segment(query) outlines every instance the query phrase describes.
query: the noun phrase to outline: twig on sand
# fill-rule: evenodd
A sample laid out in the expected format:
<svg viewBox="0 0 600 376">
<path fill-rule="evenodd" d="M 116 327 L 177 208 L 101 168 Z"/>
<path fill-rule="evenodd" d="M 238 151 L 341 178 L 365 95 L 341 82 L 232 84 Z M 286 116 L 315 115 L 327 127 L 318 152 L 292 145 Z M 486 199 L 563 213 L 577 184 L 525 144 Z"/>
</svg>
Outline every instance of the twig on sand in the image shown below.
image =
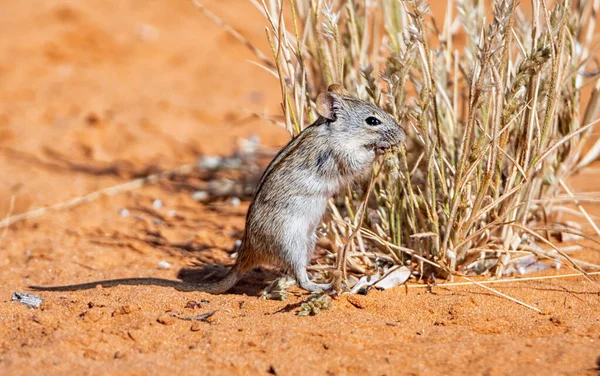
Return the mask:
<svg viewBox="0 0 600 376">
<path fill-rule="evenodd" d="M 464 276 L 461 276 L 469 282 L 458 282 L 443 284 L 444 287 L 457 286 L 476 285 L 492 292 L 500 296 L 516 303 L 539 313 L 543 313 L 541 310 L 510 296 L 490 287 L 486 286 L 486 284 L 497 283 L 502 283 L 517 282 L 538 280 L 563 278 L 572 277 L 580 277 L 583 275 L 578 273 L 579 274 L 573 274 L 553 276 L 546 276 L 525 278 L 513 279 L 490 280 L 478 282 Z M 407 285 L 408 288 L 423 287 L 432 287 L 427 284 L 420 284 L 418 285 Z M 600 272 L 594 272 L 590 273 L 587 273 L 586 277 L 594 275 L 600 275 Z"/>
<path fill-rule="evenodd" d="M 533 310 L 539 313 L 543 312 L 539 309 L 530 305 L 510 296 L 503 293 L 497 290 L 480 283 L 476 281 L 474 281 L 466 277 L 463 277 L 466 279 L 476 285 L 492 292 L 498 295 L 525 307 Z"/>
<path fill-rule="evenodd" d="M 531 281 L 553 279 L 560 279 L 567 278 L 582 277 L 582 273 L 572 273 L 568 274 L 545 276 L 534 277 L 520 278 L 509 278 L 493 280 L 480 281 L 476 283 L 480 284 L 513 283 Z M 474 285 L 475 281 L 470 280 L 466 282 L 457 282 L 445 283 L 438 285 L 444 287 L 461 286 L 465 286 Z M 409 288 L 426 288 L 432 286 L 428 284 L 410 284 L 406 286 Z M 588 276 L 600 275 L 600 271 L 598 272 L 592 272 L 588 273 Z"/>
<path fill-rule="evenodd" d="M 7 212 L 3 221 L 11 217 L 14 209 L 15 197 L 13 194 L 10 199 L 9 208 Z M 4 230 L 1 237 L 0 238 L 2 238 L 6 237 L 7 232 L 8 228 L 4 228 Z"/>
<path fill-rule="evenodd" d="M 174 169 L 150 175 L 117 185 L 98 190 L 83 196 L 73 198 L 63 202 L 43 207 L 30 211 L 6 217 L 0 223 L 0 228 L 5 228 L 17 222 L 38 217 L 52 211 L 57 211 L 71 208 L 81 204 L 91 202 L 101 197 L 114 195 L 122 192 L 134 190 L 150 184 L 156 183 L 160 179 L 175 174 L 184 174 L 193 171 L 195 164 L 185 164 Z"/>
</svg>

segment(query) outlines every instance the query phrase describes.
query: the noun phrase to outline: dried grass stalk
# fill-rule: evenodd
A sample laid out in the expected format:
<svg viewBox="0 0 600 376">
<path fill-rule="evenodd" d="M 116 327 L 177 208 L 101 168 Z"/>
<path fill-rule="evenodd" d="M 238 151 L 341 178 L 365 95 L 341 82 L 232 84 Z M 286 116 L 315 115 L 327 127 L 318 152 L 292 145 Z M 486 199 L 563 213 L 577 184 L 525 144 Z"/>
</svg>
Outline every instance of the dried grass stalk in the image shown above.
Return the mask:
<svg viewBox="0 0 600 376">
<path fill-rule="evenodd" d="M 559 218 L 552 198 L 563 193 L 564 181 L 598 153 L 595 146 L 587 157 L 581 154 L 598 116 L 598 76 L 583 73 L 598 70 L 593 64 L 594 28 L 599 1 L 532 1 L 532 12 L 525 13 L 517 0 L 498 0 L 490 10 L 484 1 L 459 0 L 448 5 L 443 29 L 433 22 L 428 4 L 422 0 L 327 1 L 319 0 L 270 0 L 257 4 L 268 20 L 266 31 L 281 87 L 286 127 L 292 136 L 315 119 L 314 98 L 331 83 L 340 83 L 357 97 L 376 103 L 394 115 L 410 134 L 406 146 L 384 162 L 386 167 L 373 183 L 370 203 L 363 222 L 353 217 L 367 192 L 366 185 L 348 188 L 344 206 L 323 225 L 336 239 L 354 233 L 353 224 L 362 223 L 359 248 L 364 251 L 364 240 L 370 240 L 370 251 L 389 256 L 367 266 L 363 251 L 347 255 L 354 264 L 369 268 L 390 262 L 418 265 L 423 274 L 430 265 L 441 275 L 458 274 L 474 261 L 472 249 L 490 249 L 484 256 L 494 260 L 482 272 L 503 276 L 505 266 L 518 254 L 546 244 L 546 250 L 558 250 L 544 231 L 537 232 L 535 228 L 551 226 Z M 545 253 L 555 255 L 553 261 L 568 260 L 573 268 L 585 273 L 583 265 L 562 252 Z M 582 98 L 582 87 L 594 85 L 591 98 Z M 576 208 L 597 228 L 578 201 Z"/>
</svg>

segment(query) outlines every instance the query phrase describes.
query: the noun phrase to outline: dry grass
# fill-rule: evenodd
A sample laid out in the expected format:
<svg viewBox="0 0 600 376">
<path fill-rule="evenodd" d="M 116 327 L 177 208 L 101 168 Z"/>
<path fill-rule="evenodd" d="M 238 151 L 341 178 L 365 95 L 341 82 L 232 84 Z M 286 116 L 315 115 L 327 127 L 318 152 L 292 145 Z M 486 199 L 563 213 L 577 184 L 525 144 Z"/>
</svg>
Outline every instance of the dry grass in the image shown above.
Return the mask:
<svg viewBox="0 0 600 376">
<path fill-rule="evenodd" d="M 356 96 L 382 106 L 399 120 L 409 135 L 406 147 L 382 160 L 383 171 L 371 186 L 371 200 L 363 219 L 360 206 L 367 195 L 368 186 L 348 187 L 339 205 L 332 204 L 324 227 L 335 248 L 345 249 L 349 269 L 357 276 L 385 264 L 410 264 L 424 275 L 433 270 L 440 276 L 472 273 L 502 276 L 510 273 L 509 268 L 533 257 L 554 265 L 565 264 L 583 273 L 599 266 L 575 259 L 567 253 L 573 248 L 559 248 L 551 234 L 564 233 L 579 235 L 584 230 L 557 225 L 563 211 L 577 212 L 599 236 L 600 231 L 582 205 L 590 198 L 574 196 L 566 184 L 568 177 L 598 157 L 598 144 L 585 156 L 582 151 L 598 118 L 600 91 L 598 76 L 585 73 L 597 71 L 592 55 L 598 43 L 594 30 L 599 1 L 532 1 L 526 12 L 516 0 L 496 1 L 492 9 L 487 2 L 465 0 L 449 3 L 442 28 L 434 22 L 427 4 L 420 0 L 329 1 L 317 0 L 273 0 L 261 3 L 251 0 L 267 19 L 266 35 L 271 46 L 272 62 L 259 54 L 259 64 L 280 80 L 285 128 L 293 135 L 315 120 L 314 100 L 329 84 L 340 83 Z M 590 96 L 581 96 L 585 86 L 593 86 Z"/>
</svg>

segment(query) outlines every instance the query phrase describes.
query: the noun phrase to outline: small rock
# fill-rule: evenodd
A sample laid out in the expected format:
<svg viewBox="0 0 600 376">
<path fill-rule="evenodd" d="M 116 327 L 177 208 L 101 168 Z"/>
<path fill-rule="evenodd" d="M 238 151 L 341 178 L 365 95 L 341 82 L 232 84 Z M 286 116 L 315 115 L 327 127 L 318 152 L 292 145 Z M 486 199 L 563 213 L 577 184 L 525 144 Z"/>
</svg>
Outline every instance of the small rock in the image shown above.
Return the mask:
<svg viewBox="0 0 600 376">
<path fill-rule="evenodd" d="M 25 293 L 15 292 L 12 296 L 12 301 L 16 301 L 22 304 L 26 305 L 31 308 L 38 308 L 42 302 L 44 300 L 40 297 L 35 295 Z"/>
<path fill-rule="evenodd" d="M 154 209 L 159 209 L 163 207 L 163 202 L 161 200 L 158 199 L 154 200 L 154 201 L 152 205 Z"/>
<path fill-rule="evenodd" d="M 260 137 L 256 135 L 250 135 L 249 139 L 241 138 L 237 138 L 238 149 L 241 154 L 248 155 L 252 155 L 258 152 L 260 145 Z"/>
<path fill-rule="evenodd" d="M 127 209 L 123 208 L 119 210 L 119 213 L 121 217 L 127 217 L 131 214 L 130 213 Z"/>
<path fill-rule="evenodd" d="M 201 323 L 197 321 L 196 321 L 194 322 L 193 322 L 190 328 L 191 331 L 194 332 L 200 331 L 202 327 Z"/>
<path fill-rule="evenodd" d="M 125 358 L 126 354 L 125 352 L 119 350 L 114 353 L 114 359 L 120 359 Z"/>
<path fill-rule="evenodd" d="M 407 281 L 411 274 L 411 270 L 403 265 L 399 267 L 395 267 L 388 270 L 384 276 L 380 280 L 376 282 L 373 286 L 377 288 L 387 289 L 395 287 L 403 284 Z"/>
<path fill-rule="evenodd" d="M 83 357 L 88 359 L 95 360 L 99 360 L 100 357 L 98 352 L 94 350 L 90 349 L 86 349 L 83 353 Z"/>
<path fill-rule="evenodd" d="M 193 309 L 201 309 L 202 307 L 202 301 L 199 303 L 193 300 L 192 300 L 188 302 L 187 302 L 184 308 Z"/>
<path fill-rule="evenodd" d="M 200 168 L 209 169 L 213 169 L 213 170 L 218 168 L 222 161 L 222 158 L 219 156 L 202 156 L 198 164 Z"/>
<path fill-rule="evenodd" d="M 99 321 L 102 317 L 102 313 L 96 310 L 88 310 L 79 315 L 85 319 L 83 320 L 94 322 L 94 323 Z"/>
<path fill-rule="evenodd" d="M 143 337 L 143 334 L 141 330 L 139 329 L 132 329 L 128 331 L 127 330 L 127 335 L 134 341 L 138 341 L 139 338 Z"/>
<path fill-rule="evenodd" d="M 366 304 L 365 303 L 362 299 L 355 295 L 348 295 L 347 297 L 347 301 L 351 304 L 357 308 L 362 309 L 366 308 Z"/>
<path fill-rule="evenodd" d="M 91 112 L 86 115 L 85 120 L 89 125 L 93 126 L 98 124 L 100 120 L 99 116 L 96 113 L 92 112 Z"/>
<path fill-rule="evenodd" d="M 154 217 L 152 217 L 151 220 L 151 222 L 157 225 L 164 225 L 165 223 L 165 222 L 158 218 Z"/>
<path fill-rule="evenodd" d="M 167 212 L 167 216 L 172 217 L 176 217 L 177 215 L 177 211 L 175 210 L 170 210 Z"/>
<path fill-rule="evenodd" d="M 195 191 L 191 196 L 193 200 L 198 201 L 205 201 L 209 196 L 207 192 L 205 191 Z"/>
<path fill-rule="evenodd" d="M 232 206 L 237 207 L 240 205 L 241 201 L 238 197 L 235 197 L 231 198 L 230 202 Z"/>
<path fill-rule="evenodd" d="M 562 319 L 560 317 L 556 316 L 553 316 L 549 318 L 549 321 L 553 323 L 553 324 L 557 326 L 561 326 L 563 323 Z"/>
<path fill-rule="evenodd" d="M 175 318 L 170 315 L 165 313 L 165 314 L 160 315 L 157 319 L 157 322 L 164 325 L 173 325 L 175 322 Z"/>
<path fill-rule="evenodd" d="M 113 317 L 122 315 L 126 315 L 136 311 L 139 310 L 139 307 L 132 305 L 124 305 L 120 307 L 117 310 L 113 311 L 112 315 Z"/>
<path fill-rule="evenodd" d="M 161 260 L 158 264 L 158 269 L 169 269 L 171 268 L 171 264 L 165 260 Z"/>
</svg>

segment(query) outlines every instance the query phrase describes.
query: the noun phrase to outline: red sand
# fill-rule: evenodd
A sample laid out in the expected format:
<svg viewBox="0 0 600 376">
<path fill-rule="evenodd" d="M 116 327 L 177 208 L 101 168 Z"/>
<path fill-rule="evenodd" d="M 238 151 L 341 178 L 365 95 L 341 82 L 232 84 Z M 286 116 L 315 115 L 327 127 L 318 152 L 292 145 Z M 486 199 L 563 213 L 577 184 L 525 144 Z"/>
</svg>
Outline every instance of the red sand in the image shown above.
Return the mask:
<svg viewBox="0 0 600 376">
<path fill-rule="evenodd" d="M 159 185 L 103 198 L 71 209 L 54 212 L 0 230 L 0 282 L 3 291 L 0 303 L 0 375 L 114 374 L 125 375 L 199 374 L 412 375 L 470 374 L 483 375 L 595 375 L 600 348 L 600 299 L 598 286 L 580 279 L 522 282 L 494 287 L 543 311 L 542 315 L 479 287 L 434 287 L 432 293 L 415 287 L 337 299 L 331 309 L 311 318 L 295 316 L 303 296 L 290 298 L 287 302 L 265 301 L 256 296 L 270 275 L 257 272 L 229 294 L 214 296 L 152 286 L 127 286 L 62 293 L 40 292 L 45 301 L 40 309 L 31 309 L 10 300 L 13 291 L 26 291 L 29 284 L 65 284 L 128 277 L 155 277 L 177 279 L 179 272 L 194 268 L 195 261 L 230 263 L 225 249 L 230 249 L 241 231 L 247 202 L 237 207 L 226 204 L 203 205 L 191 199 L 189 192 L 173 192 Z M 287 139 L 286 131 L 250 117 L 247 111 L 278 113 L 279 93 L 276 79 L 247 61 L 254 57 L 240 44 L 185 2 L 90 0 L 84 2 L 31 0 L 3 2 L 0 28 L 0 217 L 8 213 L 14 196 L 13 215 L 127 181 L 130 177 L 191 162 L 198 153 L 229 154 L 237 137 L 257 133 L 265 145 L 281 146 Z M 248 2 L 227 0 L 205 4 L 266 51 L 262 17 Z M 160 215 L 175 209 L 182 216 L 169 219 L 170 226 L 155 225 L 145 212 L 157 198 L 165 202 Z M 577 190 L 598 191 L 598 165 L 572 181 Z M 216 310 L 208 322 L 193 323 L 169 317 L 170 311 L 189 316 Z M 180 250 L 176 243 L 189 243 L 196 247 L 192 253 Z M 172 269 L 157 269 L 160 260 L 169 261 Z M 118 209 L 130 208 L 131 216 L 121 217 Z M 600 215 L 600 205 L 589 205 L 590 212 Z M 184 308 L 191 301 L 203 302 L 193 308 Z M 159 238 L 165 245 L 149 244 Z M 597 250 L 588 251 L 597 260 Z"/>
</svg>

